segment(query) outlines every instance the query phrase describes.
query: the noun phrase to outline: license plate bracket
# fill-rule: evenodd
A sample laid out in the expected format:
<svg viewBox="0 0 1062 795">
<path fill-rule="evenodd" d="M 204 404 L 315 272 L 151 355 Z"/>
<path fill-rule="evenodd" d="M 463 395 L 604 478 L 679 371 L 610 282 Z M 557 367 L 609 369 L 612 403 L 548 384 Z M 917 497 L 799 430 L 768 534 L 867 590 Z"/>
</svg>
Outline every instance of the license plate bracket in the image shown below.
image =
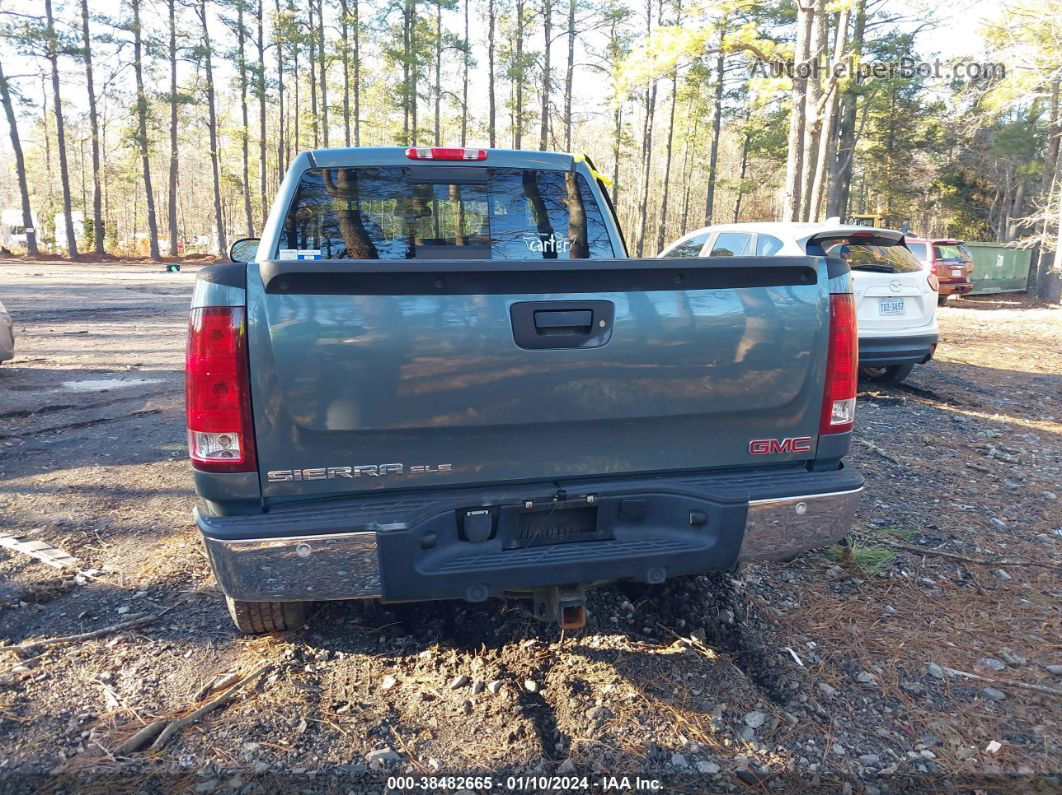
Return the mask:
<svg viewBox="0 0 1062 795">
<path fill-rule="evenodd" d="M 528 510 L 521 507 L 517 508 L 503 509 L 500 526 L 504 549 L 519 549 L 529 547 L 603 540 L 610 540 L 614 537 L 610 529 L 600 527 L 597 506 L 583 502 L 575 507 L 558 507 L 548 504 Z"/>
</svg>

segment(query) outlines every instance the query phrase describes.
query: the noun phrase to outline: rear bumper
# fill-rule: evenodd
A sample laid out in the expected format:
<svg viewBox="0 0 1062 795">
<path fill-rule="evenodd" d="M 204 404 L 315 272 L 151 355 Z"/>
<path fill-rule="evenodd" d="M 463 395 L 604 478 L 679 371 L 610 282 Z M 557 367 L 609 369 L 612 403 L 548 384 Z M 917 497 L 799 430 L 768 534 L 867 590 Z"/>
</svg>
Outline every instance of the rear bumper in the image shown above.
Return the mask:
<svg viewBox="0 0 1062 795">
<path fill-rule="evenodd" d="M 248 516 L 211 517 L 196 510 L 196 518 L 218 585 L 232 598 L 249 601 L 296 601 L 376 598 L 392 602 L 460 598 L 475 602 L 509 591 L 622 579 L 658 583 L 671 577 L 733 568 L 738 562 L 784 558 L 838 541 L 849 529 L 863 485 L 863 477 L 851 467 L 826 473 L 794 469 L 646 479 L 624 478 L 564 484 L 566 504 L 596 505 L 598 527 L 608 538 L 507 549 L 500 518 L 496 536 L 478 543 L 461 539 L 457 516 L 470 507 L 499 506 L 499 517 L 525 511 L 527 503 L 549 505 L 550 493 L 530 485 L 521 490 L 460 490 L 430 495 L 375 497 L 312 508 L 290 508 Z"/>
<path fill-rule="evenodd" d="M 952 295 L 962 295 L 971 292 L 973 288 L 972 282 L 968 281 L 959 281 L 951 282 L 940 280 L 939 285 L 939 294 L 943 296 Z"/>
<path fill-rule="evenodd" d="M 940 337 L 937 333 L 915 336 L 869 338 L 859 337 L 859 364 L 867 366 L 887 366 L 910 363 L 920 364 L 930 360 Z"/>
</svg>

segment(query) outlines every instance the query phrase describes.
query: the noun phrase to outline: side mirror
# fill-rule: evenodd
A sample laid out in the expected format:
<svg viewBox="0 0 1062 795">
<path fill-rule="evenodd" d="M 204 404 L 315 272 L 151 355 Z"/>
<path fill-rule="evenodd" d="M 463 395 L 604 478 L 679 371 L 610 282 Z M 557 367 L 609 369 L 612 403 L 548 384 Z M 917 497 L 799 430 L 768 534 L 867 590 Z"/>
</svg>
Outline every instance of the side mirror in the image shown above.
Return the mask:
<svg viewBox="0 0 1062 795">
<path fill-rule="evenodd" d="M 232 262 L 245 263 L 254 261 L 256 257 L 260 239 L 256 238 L 244 238 L 236 241 L 232 244 L 229 250 L 229 257 Z"/>
</svg>

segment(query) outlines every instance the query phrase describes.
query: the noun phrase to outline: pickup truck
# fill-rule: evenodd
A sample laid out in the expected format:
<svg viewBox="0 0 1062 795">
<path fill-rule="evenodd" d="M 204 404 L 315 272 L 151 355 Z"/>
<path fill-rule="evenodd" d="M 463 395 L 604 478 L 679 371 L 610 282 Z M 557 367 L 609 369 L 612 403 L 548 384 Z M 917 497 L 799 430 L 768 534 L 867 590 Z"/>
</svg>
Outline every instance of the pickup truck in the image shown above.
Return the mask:
<svg viewBox="0 0 1062 795">
<path fill-rule="evenodd" d="M 186 363 L 187 427 L 198 504 L 194 516 L 235 625 L 244 632 L 270 632 L 299 626 L 314 601 L 361 599 L 401 602 L 444 599 L 528 598 L 535 615 L 573 629 L 584 625 L 586 589 L 617 579 L 657 584 L 674 577 L 734 569 L 746 561 L 785 558 L 838 541 L 849 528 L 864 479 L 844 462 L 853 425 L 857 377 L 857 340 L 850 273 L 842 260 L 823 256 L 630 259 L 603 181 L 587 158 L 558 153 L 444 148 L 358 148 L 304 151 L 290 165 L 260 239 L 237 241 L 228 262 L 199 270 L 192 300 Z"/>
</svg>

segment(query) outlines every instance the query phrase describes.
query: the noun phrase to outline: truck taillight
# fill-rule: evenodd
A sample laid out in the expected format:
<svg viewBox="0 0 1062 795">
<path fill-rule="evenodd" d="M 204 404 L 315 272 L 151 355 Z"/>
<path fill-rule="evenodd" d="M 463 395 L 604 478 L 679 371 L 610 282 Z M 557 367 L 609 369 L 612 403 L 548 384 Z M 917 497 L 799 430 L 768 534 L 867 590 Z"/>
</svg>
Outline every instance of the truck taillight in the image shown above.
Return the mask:
<svg viewBox="0 0 1062 795">
<path fill-rule="evenodd" d="M 484 149 L 466 148 L 420 147 L 411 147 L 406 149 L 406 155 L 409 159 L 418 160 L 445 160 L 468 161 L 481 161 L 487 159 L 487 153 Z"/>
<path fill-rule="evenodd" d="M 190 457 L 196 469 L 214 472 L 231 472 L 254 471 L 256 466 L 251 409 L 246 341 L 245 311 L 243 307 L 203 307 L 191 309 L 186 356 L 186 419 Z"/>
<path fill-rule="evenodd" d="M 852 294 L 830 294 L 830 320 L 826 375 L 820 421 L 820 434 L 828 434 L 846 432 L 853 429 L 858 375 L 858 340 L 854 300 Z"/>
</svg>

